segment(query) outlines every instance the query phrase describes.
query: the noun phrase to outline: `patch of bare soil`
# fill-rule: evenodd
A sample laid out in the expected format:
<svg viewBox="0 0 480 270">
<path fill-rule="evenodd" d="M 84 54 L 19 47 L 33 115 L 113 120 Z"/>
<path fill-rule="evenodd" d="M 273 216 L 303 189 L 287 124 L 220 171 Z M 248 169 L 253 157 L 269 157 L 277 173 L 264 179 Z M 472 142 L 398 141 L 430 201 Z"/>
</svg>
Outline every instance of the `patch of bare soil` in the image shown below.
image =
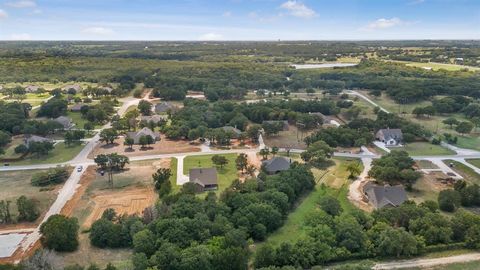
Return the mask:
<svg viewBox="0 0 480 270">
<path fill-rule="evenodd" d="M 116 140 L 114 144 L 108 145 L 104 144 L 100 144 L 89 154 L 89 158 L 93 158 L 100 154 L 107 154 L 116 153 L 128 156 L 129 157 L 148 155 L 168 154 L 177 153 L 198 152 L 201 150 L 200 147 L 190 144 L 189 141 L 183 140 L 171 140 L 167 139 L 163 134 L 161 140 L 152 145 L 148 148 L 142 149 L 140 145 L 134 145 L 131 150 L 130 147 L 123 145 L 124 141 L 123 137 Z"/>
</svg>

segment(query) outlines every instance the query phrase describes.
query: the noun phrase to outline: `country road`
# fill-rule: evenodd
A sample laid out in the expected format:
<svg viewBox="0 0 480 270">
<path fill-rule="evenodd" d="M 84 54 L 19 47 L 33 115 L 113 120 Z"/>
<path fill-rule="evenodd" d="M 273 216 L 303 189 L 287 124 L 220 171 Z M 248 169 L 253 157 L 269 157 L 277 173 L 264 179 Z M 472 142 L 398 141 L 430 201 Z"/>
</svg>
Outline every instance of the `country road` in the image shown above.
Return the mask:
<svg viewBox="0 0 480 270">
<path fill-rule="evenodd" d="M 454 256 L 437 258 L 429 259 L 420 259 L 402 260 L 390 262 L 376 264 L 373 268 L 375 270 L 390 270 L 394 269 L 419 268 L 426 268 L 435 266 L 451 264 L 456 263 L 461 263 L 475 261 L 480 261 L 480 253 L 470 253 L 466 254 Z M 479 264 L 479 270 L 480 268 L 480 262 Z"/>
<path fill-rule="evenodd" d="M 366 96 L 356 91 L 352 90 L 344 90 L 343 92 L 347 94 L 352 95 L 359 97 L 363 99 L 367 102 L 371 104 L 376 107 L 381 108 L 379 109 L 387 113 L 391 113 L 390 112 L 376 103 Z"/>
</svg>

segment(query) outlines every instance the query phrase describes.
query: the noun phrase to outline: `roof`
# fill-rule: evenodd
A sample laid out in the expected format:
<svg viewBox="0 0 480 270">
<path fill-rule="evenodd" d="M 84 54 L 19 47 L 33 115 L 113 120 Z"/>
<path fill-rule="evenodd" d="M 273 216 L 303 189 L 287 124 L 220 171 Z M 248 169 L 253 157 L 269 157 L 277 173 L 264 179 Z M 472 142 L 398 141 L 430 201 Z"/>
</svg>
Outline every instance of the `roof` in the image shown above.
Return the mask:
<svg viewBox="0 0 480 270">
<path fill-rule="evenodd" d="M 73 89 L 77 91 L 78 91 L 82 90 L 81 86 L 77 84 L 73 84 L 71 85 L 67 85 L 62 88 L 62 90 L 66 90 Z"/>
<path fill-rule="evenodd" d="M 70 110 L 73 111 L 80 111 L 83 106 L 87 106 L 85 104 L 79 103 L 77 104 L 76 104 L 70 107 Z"/>
<path fill-rule="evenodd" d="M 25 144 L 28 145 L 33 142 L 53 142 L 53 140 L 48 138 L 43 137 L 35 135 L 25 135 L 24 140 Z"/>
<path fill-rule="evenodd" d="M 217 179 L 217 172 L 216 168 L 193 168 L 189 170 L 189 176 L 190 182 L 193 182 L 198 184 L 204 187 L 208 185 L 216 185 L 218 184 Z"/>
<path fill-rule="evenodd" d="M 144 121 L 148 122 L 152 121 L 156 123 L 160 122 L 164 120 L 165 120 L 166 117 L 161 115 L 152 115 L 150 116 L 142 116 L 140 117 L 140 121 Z"/>
<path fill-rule="evenodd" d="M 402 185 L 392 186 L 381 186 L 370 183 L 364 186 L 364 191 L 368 197 L 370 203 L 376 208 L 382 208 L 386 206 L 398 206 L 407 200 L 407 195 L 403 186 Z"/>
<path fill-rule="evenodd" d="M 109 93 L 111 93 L 113 90 L 113 88 L 109 86 L 104 86 L 100 88 L 104 90 L 105 90 Z"/>
<path fill-rule="evenodd" d="M 59 123 L 63 125 L 64 128 L 68 128 L 72 127 L 73 123 L 72 124 L 72 119 L 69 118 L 65 116 L 60 116 L 56 118 L 55 117 L 54 121 Z"/>
<path fill-rule="evenodd" d="M 226 132 L 231 132 L 237 135 L 243 134 L 241 133 L 243 132 L 238 129 L 234 127 L 230 126 L 225 126 L 221 128 Z"/>
<path fill-rule="evenodd" d="M 145 127 L 140 130 L 136 132 L 129 132 L 128 131 L 127 136 L 133 139 L 136 143 L 139 141 L 140 137 L 150 135 L 152 138 L 157 139 L 160 137 L 159 133 L 156 133 L 154 132 L 150 129 L 146 127 Z"/>
<path fill-rule="evenodd" d="M 283 157 L 274 157 L 274 158 L 262 162 L 262 164 L 267 172 L 274 173 L 280 171 L 284 171 L 289 169 L 291 164 L 290 160 L 287 159 Z"/>
<path fill-rule="evenodd" d="M 166 102 L 162 102 L 155 105 L 155 111 L 158 112 L 166 112 L 175 108 L 171 103 Z"/>
<path fill-rule="evenodd" d="M 403 134 L 401 130 L 402 129 L 381 129 L 377 132 L 381 132 L 386 140 L 391 139 L 401 139 L 403 138 Z"/>
<path fill-rule="evenodd" d="M 25 87 L 25 91 L 28 92 L 33 92 L 37 91 L 40 87 L 39 86 L 31 85 L 27 85 L 29 86 Z"/>
</svg>

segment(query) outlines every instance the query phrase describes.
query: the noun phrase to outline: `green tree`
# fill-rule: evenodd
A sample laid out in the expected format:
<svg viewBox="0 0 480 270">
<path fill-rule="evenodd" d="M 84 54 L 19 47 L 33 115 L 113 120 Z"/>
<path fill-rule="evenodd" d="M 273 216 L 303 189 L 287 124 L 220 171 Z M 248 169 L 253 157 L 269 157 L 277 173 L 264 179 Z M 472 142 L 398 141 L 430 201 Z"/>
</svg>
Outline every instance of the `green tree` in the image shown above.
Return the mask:
<svg viewBox="0 0 480 270">
<path fill-rule="evenodd" d="M 342 208 L 339 201 L 335 198 L 331 196 L 323 196 L 319 201 L 320 208 L 327 213 L 333 216 L 338 216 L 342 212 Z"/>
<path fill-rule="evenodd" d="M 38 209 L 34 200 L 32 199 L 28 199 L 24 196 L 20 196 L 16 201 L 18 214 L 18 220 L 21 221 L 33 222 L 34 221 L 40 216 L 40 213 Z"/>
<path fill-rule="evenodd" d="M 133 247 L 136 253 L 143 253 L 147 255 L 147 256 L 151 256 L 156 250 L 156 240 L 155 236 L 152 231 L 148 230 L 149 229 L 145 229 L 141 231 L 136 233 L 133 237 Z"/>
<path fill-rule="evenodd" d="M 261 148 L 260 152 L 259 152 L 263 159 L 265 160 L 267 159 L 269 154 L 270 154 L 270 151 L 268 147 L 266 147 L 262 149 Z"/>
<path fill-rule="evenodd" d="M 167 168 L 159 168 L 152 176 L 155 186 L 156 189 L 159 190 L 165 182 L 169 182 L 169 180 L 172 175 L 171 170 Z"/>
<path fill-rule="evenodd" d="M 118 133 L 115 129 L 111 128 L 109 128 L 101 131 L 99 135 L 100 137 L 100 141 L 109 144 L 113 144 L 114 142 L 118 137 Z"/>
<path fill-rule="evenodd" d="M 438 197 L 438 201 L 439 207 L 441 210 L 449 212 L 453 212 L 460 206 L 461 202 L 461 196 L 459 192 L 455 190 L 444 190 L 439 193 Z"/>
<path fill-rule="evenodd" d="M 217 155 L 213 155 L 211 159 L 214 164 L 221 167 L 219 168 L 224 168 L 222 167 L 228 164 L 228 160 L 225 156 Z"/>
<path fill-rule="evenodd" d="M 126 137 L 124 143 L 124 145 L 130 146 L 129 147 L 131 151 L 133 148 L 134 143 L 134 139 L 130 137 Z"/>
<path fill-rule="evenodd" d="M 272 147 L 270 152 L 273 156 L 274 158 L 277 153 L 278 153 L 279 149 L 279 148 L 275 146 L 273 147 Z"/>
<path fill-rule="evenodd" d="M 78 233 L 79 227 L 78 222 L 76 218 L 69 218 L 62 215 L 54 215 L 49 217 L 46 222 L 41 225 L 40 230 L 42 234 L 41 240 L 43 245 L 48 248 L 52 249 L 56 251 L 73 251 L 77 249 L 78 245 Z"/>
<path fill-rule="evenodd" d="M 470 122 L 461 122 L 456 126 L 455 130 L 461 134 L 466 134 L 470 133 L 473 129 L 474 125 Z"/>
<path fill-rule="evenodd" d="M 149 102 L 145 100 L 141 100 L 138 105 L 138 109 L 141 114 L 146 116 L 151 115 L 152 111 L 152 103 Z"/>
<path fill-rule="evenodd" d="M 306 162 L 310 162 L 316 164 L 318 164 L 324 162 L 333 155 L 333 150 L 328 144 L 323 141 L 318 141 L 308 146 L 306 151 L 302 153 L 301 154 L 302 159 Z"/>
<path fill-rule="evenodd" d="M 248 165 L 248 158 L 246 154 L 242 153 L 238 155 L 235 162 L 236 163 L 236 167 L 237 169 L 242 171 L 242 174 L 247 167 Z"/>
<path fill-rule="evenodd" d="M 358 176 L 361 172 L 361 166 L 359 162 L 350 162 L 347 166 L 346 170 L 349 172 L 349 179 L 352 179 Z"/>
<path fill-rule="evenodd" d="M 453 128 L 454 125 L 458 125 L 459 123 L 459 122 L 456 118 L 450 117 L 446 119 L 441 122 L 443 123 L 450 126 L 450 128 Z"/>
</svg>

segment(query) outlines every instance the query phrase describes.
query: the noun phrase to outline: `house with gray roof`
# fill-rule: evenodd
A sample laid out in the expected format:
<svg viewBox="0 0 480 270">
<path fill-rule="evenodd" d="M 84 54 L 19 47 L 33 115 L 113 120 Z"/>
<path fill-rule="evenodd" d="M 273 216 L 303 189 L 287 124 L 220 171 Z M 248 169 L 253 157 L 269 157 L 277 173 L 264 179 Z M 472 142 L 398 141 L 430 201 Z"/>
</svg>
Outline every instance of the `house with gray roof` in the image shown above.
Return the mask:
<svg viewBox="0 0 480 270">
<path fill-rule="evenodd" d="M 133 139 L 135 144 L 139 144 L 141 136 L 151 136 L 155 141 L 159 141 L 160 139 L 160 133 L 152 131 L 152 130 L 146 127 L 145 127 L 140 130 L 136 132 L 127 132 L 127 137 L 131 138 Z"/>
<path fill-rule="evenodd" d="M 67 85 L 65 86 L 60 90 L 67 91 L 71 89 L 76 90 L 74 91 L 78 92 L 82 91 L 82 87 L 78 84 L 74 84 L 70 85 Z"/>
<path fill-rule="evenodd" d="M 39 86 L 31 85 L 27 85 L 29 86 L 25 87 L 25 91 L 28 93 L 33 93 L 37 92 L 40 87 Z"/>
<path fill-rule="evenodd" d="M 147 122 L 145 123 L 154 122 L 155 124 L 159 124 L 158 123 L 166 120 L 167 118 L 167 116 L 165 115 L 152 115 L 148 116 L 141 116 L 140 119 L 141 122 Z"/>
<path fill-rule="evenodd" d="M 86 106 L 88 106 L 82 103 L 79 103 L 75 104 L 68 109 L 72 112 L 80 112 L 82 108 L 82 107 Z"/>
<path fill-rule="evenodd" d="M 28 147 L 29 147 L 31 143 L 40 142 L 48 142 L 53 143 L 55 142 L 51 139 L 35 135 L 25 135 L 23 140 L 25 145 Z"/>
<path fill-rule="evenodd" d="M 400 205 L 407 200 L 407 193 L 402 185 L 390 186 L 382 186 L 371 183 L 369 183 L 364 186 L 364 193 L 369 203 L 377 209 L 388 207 L 396 207 Z"/>
<path fill-rule="evenodd" d="M 217 171 L 216 168 L 193 168 L 189 170 L 189 182 L 191 183 L 195 183 L 197 188 L 197 192 L 202 192 L 208 190 L 214 190 L 218 189 Z"/>
<path fill-rule="evenodd" d="M 402 129 L 392 129 L 386 128 L 388 129 L 381 129 L 377 131 L 376 135 L 376 139 L 382 142 L 387 146 L 396 146 L 400 145 L 403 141 L 403 134 L 401 130 Z"/>
<path fill-rule="evenodd" d="M 75 124 L 73 122 L 71 118 L 64 116 L 60 116 L 52 120 L 62 125 L 64 130 L 68 130 L 72 128 Z"/>
<path fill-rule="evenodd" d="M 263 169 L 269 174 L 275 174 L 289 169 L 291 164 L 291 160 L 283 157 L 274 157 L 274 158 L 267 160 L 263 161 L 262 164 Z"/>
<path fill-rule="evenodd" d="M 177 108 L 174 105 L 168 102 L 163 102 L 156 104 L 154 107 L 154 111 L 157 113 L 166 113 L 170 111 L 173 111 Z"/>
</svg>

